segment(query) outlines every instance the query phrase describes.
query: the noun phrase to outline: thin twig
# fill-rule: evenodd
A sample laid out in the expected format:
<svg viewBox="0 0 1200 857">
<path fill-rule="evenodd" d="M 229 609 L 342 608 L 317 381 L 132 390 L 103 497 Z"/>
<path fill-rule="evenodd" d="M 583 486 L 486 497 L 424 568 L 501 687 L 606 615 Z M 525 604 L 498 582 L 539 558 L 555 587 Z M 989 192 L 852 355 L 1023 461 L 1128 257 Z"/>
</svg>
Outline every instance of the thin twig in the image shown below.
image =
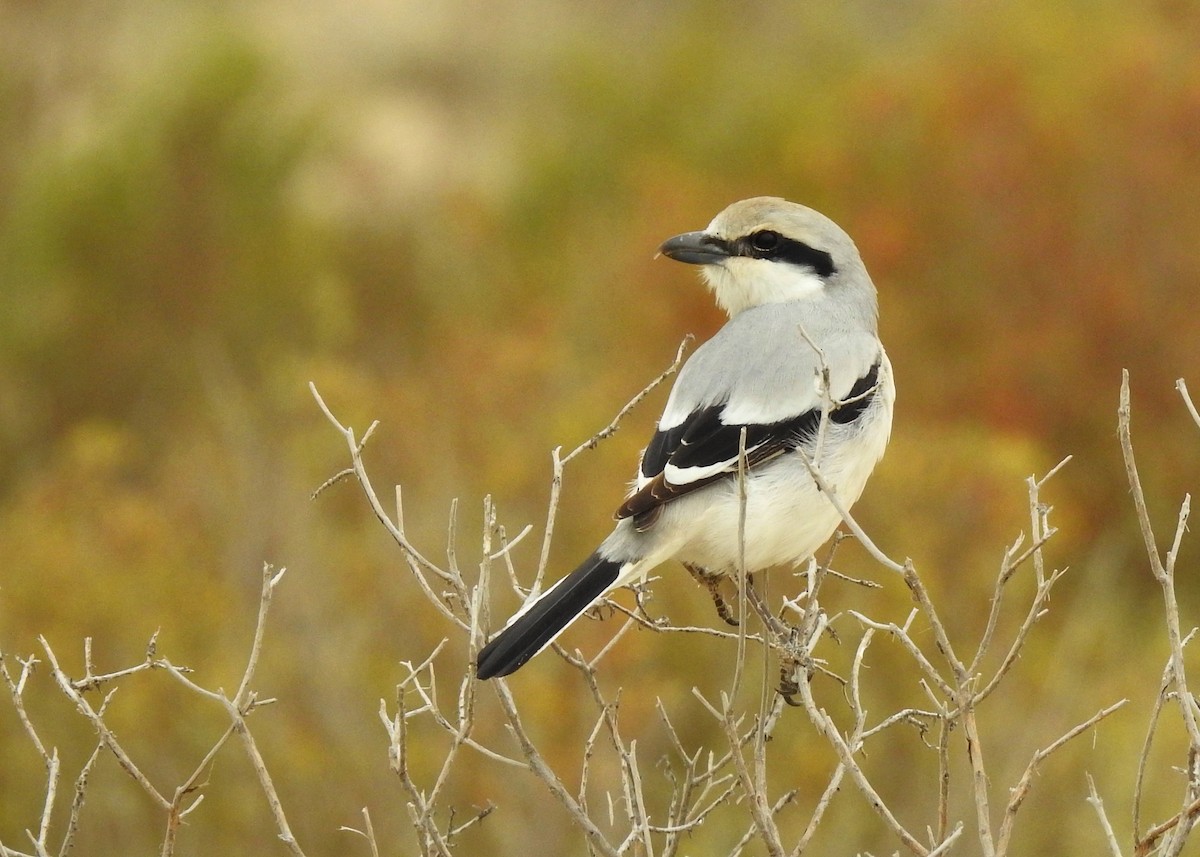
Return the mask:
<svg viewBox="0 0 1200 857">
<path fill-rule="evenodd" d="M 342 435 L 350 452 L 353 470 L 373 512 L 402 550 L 414 575 L 423 581 L 422 571 L 429 572 L 456 589 L 462 601 L 466 602 L 466 592 L 460 590 L 463 582 L 429 560 L 408 541 L 401 526 L 390 518 L 376 494 L 365 469 L 361 456 L 362 449 L 376 427 L 377 421 L 370 426 L 361 441 L 357 440 L 353 429 L 340 423 L 320 395 L 314 383 L 310 382 L 309 388 L 320 409 L 327 419 Z M 434 598 L 431 603 L 438 605 L 443 613 L 462 627 L 467 626 L 462 620 L 446 609 L 439 599 Z M 430 591 L 426 583 L 427 595 Z"/>
<path fill-rule="evenodd" d="M 51 754 L 47 751 L 29 717 L 26 710 L 23 699 L 23 690 L 29 675 L 38 662 L 33 655 L 23 660 L 19 658 L 15 659 L 21 664 L 21 671 L 18 679 L 13 679 L 8 669 L 7 662 L 7 655 L 0 653 L 0 673 L 9 689 L 16 713 L 24 729 L 48 769 L 51 764 Z"/>
<path fill-rule="evenodd" d="M 1009 800 L 996 841 L 996 854 L 1006 855 L 1017 813 L 1032 787 L 1034 777 L 1040 764 L 1049 756 L 1073 738 L 1094 727 L 1101 721 L 1128 703 L 1128 699 L 1123 699 L 1098 712 L 1083 722 L 1074 727 L 1047 746 L 1035 752 L 1018 783 L 1011 791 Z"/>
<path fill-rule="evenodd" d="M 1181 378 L 1176 380 L 1176 387 L 1180 394 L 1190 415 L 1198 427 L 1200 427 L 1200 413 L 1191 398 L 1184 380 Z"/>
<path fill-rule="evenodd" d="M 1121 850 L 1114 831 L 1105 811 L 1103 801 L 1097 792 L 1093 778 L 1089 772 L 1087 777 L 1089 792 L 1088 802 L 1096 812 L 1102 828 L 1105 834 L 1105 839 L 1112 857 L 1122 857 Z"/>
<path fill-rule="evenodd" d="M 62 670 L 53 651 L 44 636 L 39 636 L 39 641 L 45 653 L 56 683 L 61 691 L 92 724 L 105 746 L 117 760 L 120 766 L 163 811 L 169 811 L 172 805 L 157 789 L 128 755 L 97 711 L 74 687 L 71 681 Z M 101 708 L 106 705 L 114 691 L 110 691 Z"/>
<path fill-rule="evenodd" d="M 494 679 L 493 684 L 511 732 L 517 740 L 532 772 L 537 776 L 573 819 L 583 830 L 588 839 L 589 846 L 608 857 L 618 857 L 618 853 L 588 815 L 582 811 L 578 803 L 570 794 L 558 776 L 546 761 L 525 729 L 513 698 L 505 679 Z"/>
<path fill-rule="evenodd" d="M 1158 693 L 1150 716 L 1146 734 L 1139 757 L 1136 771 L 1132 804 L 1132 824 L 1134 842 L 1142 841 L 1140 818 L 1146 772 L 1154 737 L 1158 727 L 1159 719 L 1170 696 L 1169 690 L 1173 675 L 1172 663 L 1170 659 L 1163 670 Z"/>
<path fill-rule="evenodd" d="M 1118 426 L 1122 450 L 1135 507 L 1152 573 L 1159 583 L 1163 593 L 1168 638 L 1173 658 L 1173 677 L 1185 726 L 1194 752 L 1200 752 L 1200 726 L 1188 687 L 1184 664 L 1182 638 L 1173 578 L 1174 552 L 1168 555 L 1168 565 L 1164 566 L 1158 550 L 1135 461 L 1131 439 L 1131 414 L 1128 371 L 1123 371 L 1120 401 L 1118 412 Z M 1172 551 L 1176 550 L 1187 520 L 1188 501 L 1186 497 L 1179 514 Z"/>
<path fill-rule="evenodd" d="M 814 481 L 847 526 L 872 557 L 887 569 L 903 575 L 907 566 L 912 564 L 910 560 L 903 564 L 898 563 L 888 557 L 869 537 L 840 500 L 833 486 L 829 484 L 813 461 L 799 447 L 795 452 L 805 465 Z"/>
<path fill-rule="evenodd" d="M 831 717 L 818 706 L 812 695 L 810 682 L 799 682 L 799 692 L 805 709 L 810 719 L 835 751 L 841 763 L 872 810 L 911 852 L 921 857 L 928 857 L 930 851 L 902 824 L 875 789 L 855 758 L 858 747 L 850 744 L 845 740 Z"/>
</svg>

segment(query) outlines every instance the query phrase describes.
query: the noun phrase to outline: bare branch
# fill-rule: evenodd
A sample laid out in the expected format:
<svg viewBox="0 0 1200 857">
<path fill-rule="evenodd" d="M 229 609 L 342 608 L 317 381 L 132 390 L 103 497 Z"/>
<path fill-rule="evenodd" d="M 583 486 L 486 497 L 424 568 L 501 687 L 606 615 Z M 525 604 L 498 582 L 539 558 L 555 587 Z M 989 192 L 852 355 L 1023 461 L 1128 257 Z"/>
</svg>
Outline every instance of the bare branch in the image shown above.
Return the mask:
<svg viewBox="0 0 1200 857">
<path fill-rule="evenodd" d="M 883 553 L 867 535 L 838 497 L 835 489 L 825 480 L 818 467 L 798 448 L 795 453 L 799 455 L 820 490 L 824 494 L 853 534 L 873 558 L 887 569 L 903 575 L 907 567 L 911 565 L 911 561 L 907 561 L 904 565 L 896 562 Z"/>
<path fill-rule="evenodd" d="M 549 556 L 557 515 L 565 465 L 586 450 L 594 449 L 599 442 L 613 435 L 626 415 L 644 399 L 649 393 L 677 371 L 682 364 L 685 352 L 693 337 L 688 335 L 682 341 L 671 365 L 633 397 L 617 414 L 609 424 L 573 450 L 564 458 L 560 456 L 561 446 L 552 450 L 552 475 L 546 522 L 540 556 L 534 581 L 527 596 L 527 600 L 538 597 L 549 562 Z"/>
<path fill-rule="evenodd" d="M 9 672 L 7 662 L 7 656 L 0 651 L 0 675 L 9 689 L 14 707 L 22 726 L 48 769 L 52 766 L 52 757 L 43 744 L 26 711 L 23 699 L 24 688 L 28 678 L 34 667 L 38 662 L 32 654 L 25 660 L 15 658 L 22 665 L 19 678 L 14 680 Z"/>
<path fill-rule="evenodd" d="M 360 831 L 354 828 L 342 826 L 340 830 L 356 834 L 367 840 L 372 857 L 380 857 L 380 852 L 371 820 L 368 808 L 363 806 L 362 813 L 364 820 L 364 829 Z"/>
<path fill-rule="evenodd" d="M 1087 773 L 1087 778 L 1089 789 L 1089 796 L 1087 801 L 1095 810 L 1101 824 L 1112 857 L 1123 857 L 1114 831 L 1107 817 L 1103 802 L 1096 789 L 1094 781 L 1091 775 Z"/>
<path fill-rule="evenodd" d="M 513 698 L 504 679 L 494 679 L 493 683 L 497 696 L 506 715 L 510 729 L 519 744 L 532 772 L 540 779 L 577 824 L 582 828 L 588 839 L 589 846 L 607 857 L 617 857 L 618 853 L 607 840 L 599 829 L 566 789 L 560 778 L 547 763 L 524 728 Z"/>
<path fill-rule="evenodd" d="M 628 414 L 644 400 L 648 395 L 668 378 L 675 374 L 683 364 L 686 350 L 694 340 L 694 335 L 688 334 L 681 341 L 672 363 L 622 407 L 608 425 L 599 431 L 571 452 L 562 460 L 562 464 L 567 464 L 583 451 L 593 449 L 602 441 L 612 436 L 618 429 L 620 424 Z"/>
<path fill-rule="evenodd" d="M 163 811 L 171 809 L 171 803 L 165 799 L 123 749 L 105 723 L 102 717 L 75 688 L 72 682 L 61 669 L 49 644 L 43 636 L 38 637 L 51 668 L 53 677 L 62 692 L 91 723 L 98 733 L 103 744 L 116 758 L 121 767 Z M 106 706 L 114 691 L 110 691 L 101 707 Z"/>
<path fill-rule="evenodd" d="M 58 853 L 60 857 L 64 857 L 72 848 L 79 824 L 79 819 L 85 800 L 88 781 L 92 770 L 104 746 L 100 741 L 96 746 L 81 769 L 79 774 L 76 778 L 70 811 L 68 817 L 67 827 Z"/>
<path fill-rule="evenodd" d="M 800 682 L 799 689 L 805 710 L 813 723 L 837 753 L 840 762 L 872 810 L 910 851 L 920 857 L 928 857 L 929 851 L 918 839 L 903 826 L 875 789 L 854 757 L 859 747 L 852 746 L 844 739 L 831 717 L 817 705 L 808 682 Z"/>
<path fill-rule="evenodd" d="M 1118 411 L 1118 429 L 1128 478 L 1152 573 L 1162 589 L 1169 643 L 1173 658 L 1173 680 L 1180 702 L 1180 707 L 1193 753 L 1200 752 L 1200 725 L 1187 683 L 1184 662 L 1182 637 L 1177 603 L 1174 586 L 1174 560 L 1188 515 L 1191 499 L 1186 497 L 1181 507 L 1172 550 L 1168 557 L 1168 564 L 1164 566 L 1158 550 L 1136 464 L 1131 441 L 1131 416 L 1128 372 L 1124 371 L 1122 377 L 1120 403 Z"/>
<path fill-rule="evenodd" d="M 353 472 L 357 478 L 373 512 L 402 550 L 414 575 L 424 583 L 424 588 L 428 589 L 428 584 L 424 582 L 421 571 L 429 572 L 457 590 L 461 588 L 461 577 L 457 581 L 453 575 L 437 566 L 421 554 L 407 539 L 401 526 L 393 522 L 382 506 L 367 475 L 361 456 L 362 449 L 377 424 L 373 422 L 360 443 L 356 438 L 353 429 L 341 424 L 323 400 L 314 384 L 310 381 L 309 388 L 320 409 L 332 425 L 342 434 L 350 452 Z M 443 612 L 461 627 L 465 626 L 462 620 L 443 608 Z M 462 600 L 466 601 L 466 591 L 457 591 Z M 441 600 L 434 598 L 432 603 L 439 604 Z M 402 516 L 398 514 L 398 520 L 402 520 Z"/>
<path fill-rule="evenodd" d="M 1176 387 L 1184 401 L 1186 407 L 1194 422 L 1200 427 L 1200 413 L 1191 398 L 1184 380 L 1181 378 L 1176 381 Z"/>
<path fill-rule="evenodd" d="M 1050 744 L 1034 753 L 1016 787 L 1011 790 L 1011 794 L 997 838 L 996 850 L 999 855 L 1007 854 L 1013 826 L 1017 813 L 1032 787 L 1033 777 L 1037 772 L 1039 765 L 1049 756 L 1073 738 L 1092 728 L 1104 719 L 1128 703 L 1126 698 L 1100 711 L 1067 732 Z"/>
</svg>

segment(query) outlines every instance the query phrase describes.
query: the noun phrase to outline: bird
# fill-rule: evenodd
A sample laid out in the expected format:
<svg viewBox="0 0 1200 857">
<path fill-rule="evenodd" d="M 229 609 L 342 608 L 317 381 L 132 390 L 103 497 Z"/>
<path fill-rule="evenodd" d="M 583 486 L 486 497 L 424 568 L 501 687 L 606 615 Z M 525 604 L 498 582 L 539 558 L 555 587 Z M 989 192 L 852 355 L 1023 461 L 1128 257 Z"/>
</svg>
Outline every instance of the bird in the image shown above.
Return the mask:
<svg viewBox="0 0 1200 857">
<path fill-rule="evenodd" d="M 612 590 L 644 580 L 651 570 L 672 559 L 694 572 L 714 577 L 806 562 L 837 528 L 842 516 L 814 479 L 814 467 L 847 510 L 860 496 L 890 437 L 895 391 L 891 365 L 878 334 L 877 292 L 851 237 L 828 217 L 806 206 L 774 197 L 757 197 L 732 203 L 703 229 L 668 238 L 658 254 L 695 267 L 729 320 L 682 365 L 626 497 L 616 511 L 614 529 L 576 569 L 527 602 L 477 655 L 476 674 L 480 680 L 508 676 L 557 639 L 570 624 Z"/>
</svg>

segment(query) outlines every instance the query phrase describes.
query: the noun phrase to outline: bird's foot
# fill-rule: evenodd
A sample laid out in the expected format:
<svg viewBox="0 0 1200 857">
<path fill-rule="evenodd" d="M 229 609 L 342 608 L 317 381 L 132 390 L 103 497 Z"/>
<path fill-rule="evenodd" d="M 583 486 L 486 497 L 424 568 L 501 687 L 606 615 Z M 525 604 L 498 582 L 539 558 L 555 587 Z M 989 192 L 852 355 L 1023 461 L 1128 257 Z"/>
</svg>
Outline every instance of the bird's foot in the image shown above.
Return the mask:
<svg viewBox="0 0 1200 857">
<path fill-rule="evenodd" d="M 796 697 L 802 687 L 797 679 L 797 674 L 801 672 L 801 663 L 799 659 L 794 657 L 787 657 L 780 663 L 780 680 L 777 690 L 787 705 L 801 708 L 802 704 Z M 803 677 L 806 682 L 809 678 L 808 671 L 804 670 Z"/>
</svg>

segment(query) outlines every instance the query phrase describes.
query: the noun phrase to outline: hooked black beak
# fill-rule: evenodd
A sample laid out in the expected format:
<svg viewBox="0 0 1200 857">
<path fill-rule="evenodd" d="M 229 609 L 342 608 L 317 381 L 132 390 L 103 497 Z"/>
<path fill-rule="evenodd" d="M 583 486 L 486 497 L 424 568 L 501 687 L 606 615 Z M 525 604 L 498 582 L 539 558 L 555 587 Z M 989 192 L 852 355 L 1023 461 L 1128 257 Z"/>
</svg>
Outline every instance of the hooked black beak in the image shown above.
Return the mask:
<svg viewBox="0 0 1200 857">
<path fill-rule="evenodd" d="M 674 260 L 686 263 L 699 265 L 718 264 L 732 255 L 727 242 L 722 239 L 702 231 L 681 234 L 668 239 L 661 245 L 659 252 Z"/>
</svg>

